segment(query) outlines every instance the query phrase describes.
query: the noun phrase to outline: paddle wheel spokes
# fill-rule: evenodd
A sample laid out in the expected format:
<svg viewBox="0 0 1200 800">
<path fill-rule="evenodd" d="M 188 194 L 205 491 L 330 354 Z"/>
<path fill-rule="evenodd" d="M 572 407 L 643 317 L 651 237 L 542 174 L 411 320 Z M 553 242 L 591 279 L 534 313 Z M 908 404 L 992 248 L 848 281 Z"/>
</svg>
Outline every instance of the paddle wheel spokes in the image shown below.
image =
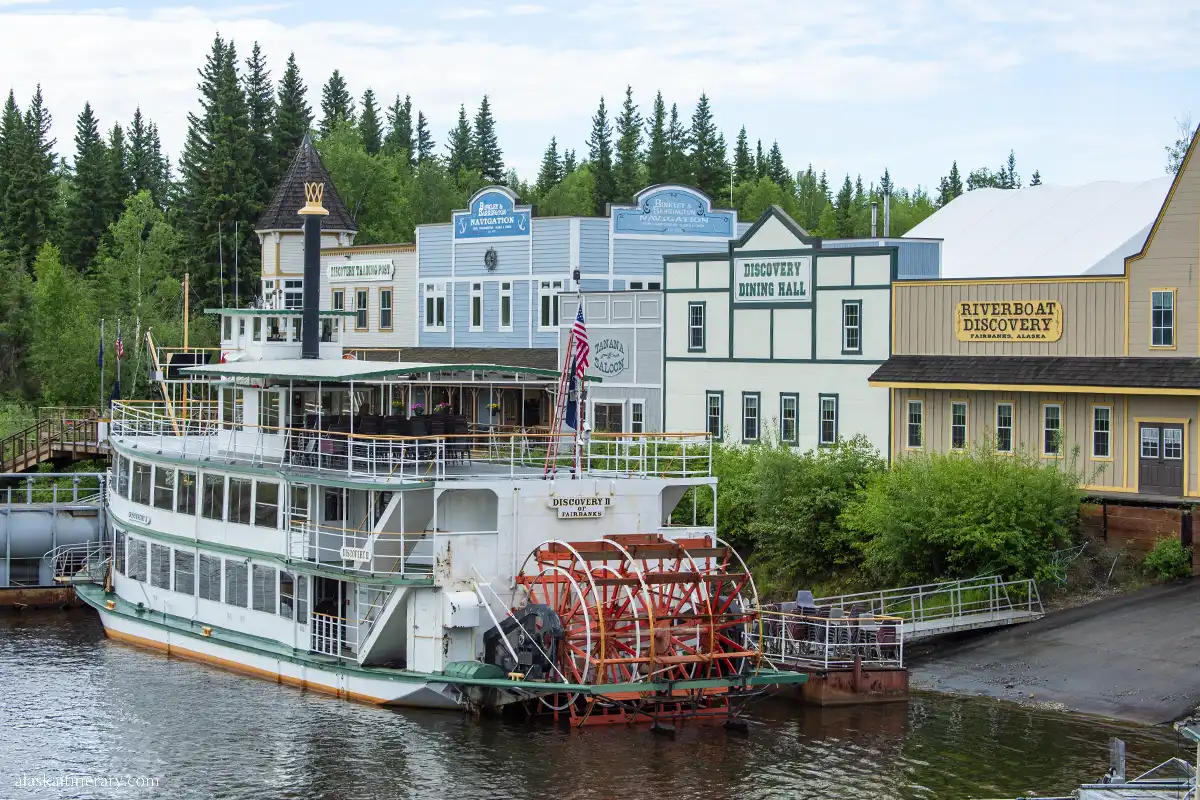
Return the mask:
<svg viewBox="0 0 1200 800">
<path fill-rule="evenodd" d="M 528 602 L 548 606 L 558 615 L 563 628 L 561 641 L 554 643 L 539 641 L 539 631 L 527 631 L 544 650 L 556 667 L 553 679 L 563 683 L 590 684 L 594 669 L 591 656 L 593 645 L 599 638 L 587 601 L 589 593 L 570 570 L 552 564 L 543 567 L 536 575 L 522 577 L 528 596 Z M 551 652 L 548 648 L 555 648 L 558 652 Z M 573 695 L 568 702 L 575 702 Z"/>
</svg>

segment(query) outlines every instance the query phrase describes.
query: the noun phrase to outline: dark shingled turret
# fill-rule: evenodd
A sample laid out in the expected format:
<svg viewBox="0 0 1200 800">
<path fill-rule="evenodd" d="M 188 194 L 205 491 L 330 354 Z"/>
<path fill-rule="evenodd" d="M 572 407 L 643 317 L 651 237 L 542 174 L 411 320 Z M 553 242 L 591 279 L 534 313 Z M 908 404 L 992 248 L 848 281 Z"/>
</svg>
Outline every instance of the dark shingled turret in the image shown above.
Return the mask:
<svg viewBox="0 0 1200 800">
<path fill-rule="evenodd" d="M 293 161 L 270 202 L 259 219 L 255 229 L 259 231 L 274 230 L 299 230 L 303 228 L 303 219 L 296 213 L 306 202 L 304 187 L 306 182 L 317 182 L 325 184 L 324 205 L 330 214 L 322 220 L 321 229 L 328 231 L 357 231 L 357 227 L 351 215 L 338 194 L 331 178 L 308 134 L 306 134 Z"/>
</svg>

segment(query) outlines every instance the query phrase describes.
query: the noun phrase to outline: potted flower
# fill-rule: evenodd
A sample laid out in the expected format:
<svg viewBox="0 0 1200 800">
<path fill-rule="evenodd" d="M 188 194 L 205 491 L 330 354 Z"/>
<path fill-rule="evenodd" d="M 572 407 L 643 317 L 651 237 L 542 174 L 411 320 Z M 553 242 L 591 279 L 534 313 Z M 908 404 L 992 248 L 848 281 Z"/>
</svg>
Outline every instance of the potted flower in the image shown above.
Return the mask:
<svg viewBox="0 0 1200 800">
<path fill-rule="evenodd" d="M 491 403 L 486 406 L 494 418 L 499 412 L 500 410 L 500 403 Z"/>
<path fill-rule="evenodd" d="M 424 414 L 424 407 L 423 403 L 414 403 L 412 406 L 412 414 L 419 416 Z"/>
<path fill-rule="evenodd" d="M 439 414 L 443 414 L 449 412 L 450 408 L 450 404 L 447 402 L 440 402 L 434 406 L 434 413 Z"/>
</svg>

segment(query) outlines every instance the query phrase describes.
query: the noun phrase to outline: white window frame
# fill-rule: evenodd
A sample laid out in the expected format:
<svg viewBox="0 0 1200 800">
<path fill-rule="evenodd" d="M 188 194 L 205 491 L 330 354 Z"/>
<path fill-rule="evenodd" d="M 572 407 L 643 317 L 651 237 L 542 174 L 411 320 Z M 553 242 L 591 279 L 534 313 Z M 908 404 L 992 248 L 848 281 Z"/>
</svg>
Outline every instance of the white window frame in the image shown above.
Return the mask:
<svg viewBox="0 0 1200 800">
<path fill-rule="evenodd" d="M 564 282 L 560 280 L 540 280 L 538 284 L 539 288 L 538 312 L 538 331 L 556 331 L 559 327 L 559 301 L 556 293 L 563 291 Z"/>
<path fill-rule="evenodd" d="M 1112 460 L 1113 456 L 1112 451 L 1112 406 L 1106 405 L 1097 405 L 1092 407 L 1092 442 L 1091 453 L 1093 459 Z M 1098 434 L 1103 434 L 1105 452 L 1101 454 L 1097 453 L 1096 443 Z M 1106 427 L 1102 432 L 1097 425 L 1099 411 L 1104 411 L 1106 415 L 1105 423 Z"/>
<path fill-rule="evenodd" d="M 707 336 L 706 326 L 707 318 L 706 301 L 692 301 L 688 303 L 687 320 L 688 329 L 687 334 L 687 352 L 706 352 Z M 695 312 L 699 311 L 699 321 L 695 317 Z M 699 339 L 697 344 L 697 334 Z"/>
<path fill-rule="evenodd" d="M 289 279 L 282 281 L 283 299 L 283 308 L 286 310 L 303 310 L 303 280 Z"/>
<path fill-rule="evenodd" d="M 484 305 L 483 282 L 473 282 L 470 284 L 469 331 L 482 331 L 484 324 Z"/>
<path fill-rule="evenodd" d="M 791 445 L 798 445 L 799 429 L 799 393 L 781 393 L 779 409 L 779 434 L 781 443 Z M 787 425 L 790 421 L 792 429 L 788 436 Z M 790 408 L 786 407 L 790 404 Z"/>
<path fill-rule="evenodd" d="M 923 401 L 919 399 L 908 399 L 906 403 L 905 432 L 905 449 L 922 449 L 925 443 L 924 434 L 924 424 Z M 913 436 L 915 430 L 917 443 L 913 445 Z M 916 411 L 916 418 L 914 423 L 914 407 Z"/>
<path fill-rule="evenodd" d="M 953 450 L 964 451 L 970 448 L 970 413 L 969 402 L 964 400 L 951 401 L 950 408 L 950 448 Z M 954 444 L 955 436 L 955 429 L 959 427 L 955 421 L 955 408 L 961 406 L 963 410 L 963 423 L 961 427 L 963 435 L 963 444 L 960 446 Z"/>
<path fill-rule="evenodd" d="M 394 291 L 392 287 L 380 287 L 378 294 L 379 311 L 378 312 L 378 327 L 380 331 L 392 331 L 394 323 Z M 387 324 L 384 323 L 386 313 Z"/>
<path fill-rule="evenodd" d="M 994 415 L 995 431 L 995 444 L 996 452 L 1001 453 L 1013 453 L 1015 448 L 1015 404 L 1011 402 L 997 402 L 995 405 Z M 1007 407 L 1009 411 L 1009 424 L 1005 426 L 1000 426 L 1000 408 Z M 1007 449 L 1000 448 L 1000 431 L 1002 427 L 1006 428 L 1008 432 L 1008 445 Z"/>
<path fill-rule="evenodd" d="M 838 417 L 840 401 L 838 395 L 820 395 L 818 399 L 818 446 L 827 446 L 836 445 L 839 433 L 839 422 Z M 833 438 L 825 438 L 825 412 L 827 407 L 832 408 L 832 418 L 828 421 L 832 423 L 833 429 Z"/>
<path fill-rule="evenodd" d="M 1176 349 L 1176 323 L 1175 312 L 1176 308 L 1175 297 L 1176 290 L 1172 288 L 1151 289 L 1150 306 L 1150 347 L 1156 349 Z M 1157 311 L 1161 311 L 1164 315 L 1169 315 L 1169 325 L 1156 325 L 1155 315 Z M 1164 340 L 1156 344 L 1155 335 L 1160 331 L 1169 341 Z M 1164 299 L 1166 304 L 1156 309 L 1156 302 L 1160 297 Z"/>
<path fill-rule="evenodd" d="M 1045 403 L 1042 407 L 1043 412 L 1042 455 L 1046 457 L 1061 457 L 1063 450 L 1063 431 L 1064 427 L 1063 408 L 1060 403 Z M 1057 432 L 1058 439 L 1056 449 L 1052 450 L 1047 448 L 1047 439 L 1051 429 L 1049 425 L 1049 409 L 1057 409 Z"/>
<path fill-rule="evenodd" d="M 863 304 L 861 300 L 844 300 L 842 304 L 842 355 L 849 355 L 854 354 L 861 355 L 863 351 Z M 852 325 L 848 318 L 851 310 L 853 310 L 855 319 Z M 853 346 L 850 341 L 852 333 L 856 340 Z"/>
<path fill-rule="evenodd" d="M 434 332 L 447 330 L 446 323 L 446 283 L 442 282 L 424 283 L 424 311 L 423 316 L 424 330 Z M 431 322 L 440 318 L 441 324 L 431 324 Z"/>
<path fill-rule="evenodd" d="M 501 281 L 499 284 L 499 304 L 498 329 L 502 332 L 513 332 L 513 285 L 512 281 Z"/>
<path fill-rule="evenodd" d="M 645 433 L 646 427 L 646 404 L 644 399 L 629 399 L 628 432 L 635 434 Z M 641 419 L 635 422 L 635 408 Z"/>
<path fill-rule="evenodd" d="M 741 438 L 743 442 L 755 442 L 760 440 L 762 435 L 762 421 L 761 394 L 757 392 L 742 392 L 742 415 Z M 749 412 L 749 400 L 753 400 L 754 414 L 754 436 L 747 436 L 747 422 L 750 418 Z"/>
<path fill-rule="evenodd" d="M 370 322 L 369 313 L 370 287 L 356 287 L 354 290 L 355 331 L 368 331 Z M 359 326 L 359 318 L 360 314 L 362 319 L 363 324 Z M 363 302 L 360 305 L 360 298 Z"/>
<path fill-rule="evenodd" d="M 722 441 L 723 437 L 724 411 L 723 402 L 724 396 L 723 392 L 717 391 L 707 391 L 705 397 L 705 426 L 714 441 Z M 713 430 L 712 421 L 713 401 L 716 400 L 716 410 L 717 426 Z"/>
<path fill-rule="evenodd" d="M 1167 426 L 1161 427 L 1162 445 L 1162 456 L 1163 460 L 1182 460 L 1184 447 L 1183 442 L 1183 431 L 1180 427 Z M 1177 446 L 1178 448 L 1178 455 L 1171 455 L 1168 449 L 1169 446 Z"/>
</svg>

